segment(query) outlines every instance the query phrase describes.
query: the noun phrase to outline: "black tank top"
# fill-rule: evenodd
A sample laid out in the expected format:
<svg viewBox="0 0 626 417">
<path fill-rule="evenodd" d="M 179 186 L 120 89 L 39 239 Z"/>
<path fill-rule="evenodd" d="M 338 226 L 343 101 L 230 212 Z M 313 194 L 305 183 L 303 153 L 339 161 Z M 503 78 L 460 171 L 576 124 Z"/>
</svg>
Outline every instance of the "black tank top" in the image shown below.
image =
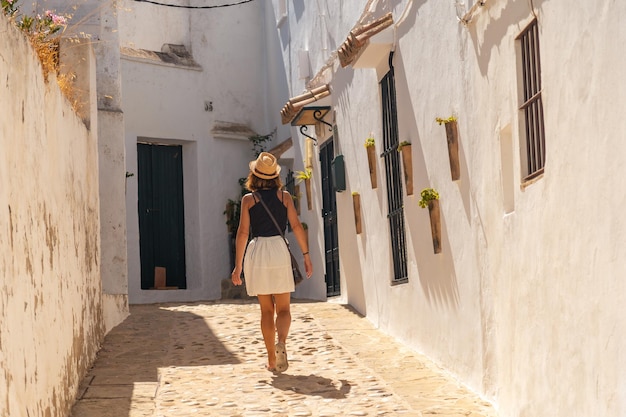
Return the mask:
<svg viewBox="0 0 626 417">
<path fill-rule="evenodd" d="M 258 201 L 257 197 L 253 194 L 256 203 L 249 209 L 251 231 L 252 238 L 259 236 L 263 237 L 276 236 L 280 234 L 271 218 L 268 214 L 263 205 Z M 273 215 L 284 233 L 287 223 L 287 209 L 282 202 L 277 196 L 277 187 L 269 190 L 260 190 L 257 192 L 261 197 Z"/>
</svg>

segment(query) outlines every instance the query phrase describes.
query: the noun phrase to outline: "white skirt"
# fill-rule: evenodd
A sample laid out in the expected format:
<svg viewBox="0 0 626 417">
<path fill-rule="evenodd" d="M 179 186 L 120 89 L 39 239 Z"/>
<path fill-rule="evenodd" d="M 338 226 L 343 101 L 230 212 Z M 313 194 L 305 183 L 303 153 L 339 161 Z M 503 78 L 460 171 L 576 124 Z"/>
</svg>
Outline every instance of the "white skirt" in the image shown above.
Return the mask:
<svg viewBox="0 0 626 417">
<path fill-rule="evenodd" d="M 284 240 L 281 236 L 273 236 L 271 237 L 258 237 L 249 242 L 245 254 L 243 268 L 246 290 L 249 296 L 289 293 L 294 291 L 295 287 L 291 265 L 291 258 L 286 244 Z"/>
</svg>

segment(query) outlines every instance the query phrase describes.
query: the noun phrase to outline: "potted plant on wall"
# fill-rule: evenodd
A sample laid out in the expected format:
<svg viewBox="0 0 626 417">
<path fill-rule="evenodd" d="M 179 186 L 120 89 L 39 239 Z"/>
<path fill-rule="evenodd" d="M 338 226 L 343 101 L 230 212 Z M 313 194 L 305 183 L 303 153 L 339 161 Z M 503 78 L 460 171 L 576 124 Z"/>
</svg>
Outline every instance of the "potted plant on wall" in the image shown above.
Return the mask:
<svg viewBox="0 0 626 417">
<path fill-rule="evenodd" d="M 439 125 L 443 124 L 445 127 L 448 147 L 451 175 L 453 181 L 460 179 L 460 163 L 459 159 L 458 136 L 457 118 L 451 115 L 448 119 L 436 118 L 436 120 Z"/>
<path fill-rule="evenodd" d="M 364 145 L 367 151 L 367 155 L 370 177 L 371 185 L 373 189 L 377 189 L 376 166 L 376 157 L 375 140 L 372 134 L 366 139 Z"/>
<path fill-rule="evenodd" d="M 398 146 L 397 150 L 401 153 L 404 173 L 405 183 L 407 195 L 413 195 L 413 185 L 412 154 L 412 147 L 410 141 L 402 141 Z"/>
<path fill-rule="evenodd" d="M 434 188 L 425 188 L 420 192 L 421 198 L 418 205 L 423 208 L 429 207 L 429 212 L 434 253 L 436 254 L 441 252 L 441 225 L 439 201 L 439 194 Z"/>
<path fill-rule="evenodd" d="M 352 192 L 353 204 L 355 220 L 355 223 L 356 233 L 359 234 L 362 232 L 361 213 L 360 194 L 357 192 Z"/>
<path fill-rule="evenodd" d="M 305 186 L 307 201 L 307 206 L 308 210 L 312 210 L 312 197 L 311 186 L 312 170 L 308 168 L 305 168 L 304 171 L 296 171 L 296 178 L 301 181 L 305 181 Z"/>
</svg>

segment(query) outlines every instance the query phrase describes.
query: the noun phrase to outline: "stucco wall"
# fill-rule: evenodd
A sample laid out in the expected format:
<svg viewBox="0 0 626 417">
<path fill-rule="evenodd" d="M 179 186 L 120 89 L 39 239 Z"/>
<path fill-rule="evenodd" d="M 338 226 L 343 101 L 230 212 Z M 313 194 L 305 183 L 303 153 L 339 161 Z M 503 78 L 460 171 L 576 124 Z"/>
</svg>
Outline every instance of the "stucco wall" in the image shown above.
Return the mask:
<svg viewBox="0 0 626 417">
<path fill-rule="evenodd" d="M 348 190 L 337 195 L 342 286 L 339 302 L 349 302 L 382 329 L 435 360 L 476 391 L 495 402 L 503 416 L 623 416 L 626 410 L 623 348 L 626 324 L 621 311 L 625 296 L 625 223 L 620 211 L 625 201 L 621 176 L 624 124 L 617 109 L 624 105 L 626 85 L 620 80 L 626 61 L 605 42 L 623 42 L 626 35 L 618 19 L 626 7 L 607 0 L 573 7 L 566 1 L 487 1 L 467 27 L 459 23 L 454 2 L 418 1 L 370 2 L 373 18 L 392 11 L 396 24 L 407 6 L 412 6 L 397 30 L 394 60 L 400 140 L 412 141 L 414 196 L 404 195 L 409 279 L 407 284 L 391 285 L 392 270 L 383 161 L 379 160 L 378 189 L 371 190 L 363 142 L 373 131 L 379 155 L 382 151 L 379 75 L 375 69 L 340 68 L 336 61 L 324 75 L 330 83 L 338 133 L 334 147 L 345 157 Z M 308 49 L 313 75 L 326 64 L 364 12 L 365 4 L 288 1 L 288 19 L 279 29 L 290 95 L 301 94 L 309 80 L 298 77 L 297 52 Z M 545 174 L 534 183 L 523 185 L 523 170 L 520 163 L 524 145 L 520 131 L 516 37 L 534 16 L 528 6 L 534 3 L 539 25 L 547 156 Z M 433 254 L 428 213 L 417 205 L 421 188 L 434 187 L 441 193 L 443 253 Z M 458 117 L 460 142 L 461 180 L 451 181 L 444 127 L 437 124 L 434 118 Z M 361 193 L 363 234 L 355 235 L 351 191 Z M 322 263 L 324 246 L 319 234 L 312 249 L 316 267 Z M 314 167 L 314 192 L 319 197 L 319 167 Z"/>
<path fill-rule="evenodd" d="M 105 331 L 103 318 L 100 273 L 100 260 L 97 145 L 95 134 L 95 102 L 86 102 L 87 113 L 83 115 L 92 121 L 89 131 L 61 94 L 52 75 L 50 82 L 44 82 L 41 68 L 30 46 L 21 34 L 3 16 L 0 20 L 0 71 L 2 78 L 0 97 L 0 203 L 3 214 L 0 218 L 0 267 L 2 277 L 0 289 L 0 416 L 66 416 L 72 404 L 78 384 L 94 358 Z M 83 80 L 93 80 L 94 56 L 90 48 L 75 45 L 74 55 L 82 60 L 80 67 L 88 71 L 76 75 Z M 84 48 L 82 55 L 75 51 Z"/>
<path fill-rule="evenodd" d="M 88 0 L 70 5 L 66 0 L 46 0 L 44 5 L 40 6 L 71 16 L 68 27 L 63 32 L 66 38 L 86 38 L 90 40 L 96 57 L 96 67 L 93 73 L 97 87 L 91 92 L 93 101 L 97 103 L 98 115 L 97 122 L 94 126 L 98 143 L 98 156 L 100 197 L 100 249 L 102 261 L 99 266 L 102 280 L 104 315 L 107 332 L 128 317 L 128 285 L 127 268 L 125 182 L 125 153 L 123 128 L 124 116 L 121 110 L 121 83 L 118 21 L 125 11 L 118 1 L 103 4 L 97 0 Z"/>
<path fill-rule="evenodd" d="M 228 235 L 224 213 L 227 200 L 239 197 L 238 179 L 248 174 L 248 162 L 253 156 L 250 141 L 217 137 L 211 133 L 217 120 L 245 125 L 259 134 L 268 134 L 277 126 L 278 114 L 274 114 L 274 122 L 268 118 L 266 93 L 268 76 L 265 52 L 265 7 L 263 2 L 250 2 L 239 6 L 199 10 L 178 10 L 163 12 L 163 7 L 129 1 L 120 15 L 120 41 L 123 47 L 160 52 L 163 44 L 181 44 L 191 54 L 199 69 L 142 60 L 127 54 L 122 57 L 122 90 L 125 127 L 127 171 L 137 174 L 137 142 L 182 145 L 185 217 L 185 245 L 187 289 L 166 291 L 142 290 L 140 284 L 139 229 L 137 207 L 138 200 L 137 175 L 128 179 L 126 193 L 129 265 L 129 299 L 131 303 L 212 299 L 221 298 L 221 280 L 230 277 Z M 212 105 L 211 111 L 204 108 L 210 101 Z M 277 135 L 277 141 L 287 139 Z"/>
</svg>

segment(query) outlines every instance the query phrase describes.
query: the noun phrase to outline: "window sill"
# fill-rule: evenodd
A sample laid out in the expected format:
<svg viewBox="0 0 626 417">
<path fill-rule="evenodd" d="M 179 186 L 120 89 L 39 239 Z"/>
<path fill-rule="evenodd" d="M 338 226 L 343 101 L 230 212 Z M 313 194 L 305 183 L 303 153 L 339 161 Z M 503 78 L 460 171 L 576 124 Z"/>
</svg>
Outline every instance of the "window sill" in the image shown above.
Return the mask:
<svg viewBox="0 0 626 417">
<path fill-rule="evenodd" d="M 535 183 L 542 179 L 544 176 L 544 169 L 546 168 L 543 168 L 526 177 L 522 180 L 521 187 L 522 190 Z"/>
<path fill-rule="evenodd" d="M 408 277 L 406 278 L 395 280 L 392 281 L 391 284 L 393 286 L 399 285 L 406 284 L 409 282 Z"/>
</svg>

